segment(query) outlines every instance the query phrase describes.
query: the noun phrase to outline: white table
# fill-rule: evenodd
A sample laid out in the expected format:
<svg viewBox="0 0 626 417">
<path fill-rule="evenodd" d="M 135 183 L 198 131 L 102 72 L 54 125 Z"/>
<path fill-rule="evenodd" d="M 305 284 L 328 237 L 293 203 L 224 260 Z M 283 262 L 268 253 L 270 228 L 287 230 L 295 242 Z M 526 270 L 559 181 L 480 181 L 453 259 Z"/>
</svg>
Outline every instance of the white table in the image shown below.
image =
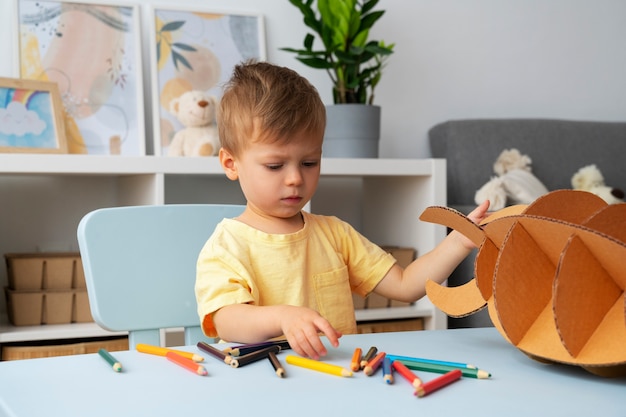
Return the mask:
<svg viewBox="0 0 626 417">
<path fill-rule="evenodd" d="M 492 378 L 483 380 L 465 378 L 423 398 L 415 397 L 411 386 L 397 374 L 394 385 L 385 384 L 380 371 L 369 378 L 360 372 L 349 378 L 339 377 L 289 365 L 284 360 L 286 352 L 278 355 L 286 369 L 287 378 L 277 378 L 269 361 L 264 360 L 235 370 L 193 346 L 179 348 L 202 354 L 209 376 L 198 376 L 160 357 L 132 351 L 112 353 L 124 366 L 123 373 L 115 373 L 99 355 L 94 354 L 5 362 L 0 362 L 0 416 L 24 417 L 51 416 L 76 417 L 217 415 L 226 416 L 267 416 L 273 414 L 291 414 L 301 416 L 388 416 L 392 415 L 449 416 L 626 416 L 626 378 L 608 379 L 595 376 L 577 367 L 541 364 L 530 359 L 505 341 L 494 328 L 370 334 L 343 336 L 339 349 L 330 348 L 325 361 L 349 367 L 354 349 L 360 346 L 364 352 L 372 345 L 389 354 L 412 356 L 471 363 L 492 373 Z M 437 374 L 415 372 L 425 381 L 434 378 Z"/>
</svg>

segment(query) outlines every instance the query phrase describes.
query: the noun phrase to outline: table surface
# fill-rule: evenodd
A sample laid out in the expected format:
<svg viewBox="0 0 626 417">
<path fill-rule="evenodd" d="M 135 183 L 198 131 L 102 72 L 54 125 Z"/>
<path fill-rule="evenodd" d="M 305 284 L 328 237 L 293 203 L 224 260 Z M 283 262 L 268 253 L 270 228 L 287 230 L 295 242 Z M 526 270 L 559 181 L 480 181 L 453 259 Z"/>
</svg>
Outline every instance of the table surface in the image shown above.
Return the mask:
<svg viewBox="0 0 626 417">
<path fill-rule="evenodd" d="M 396 373 L 394 384 L 385 384 L 380 371 L 369 377 L 360 372 L 351 377 L 339 377 L 289 365 L 283 358 L 292 351 L 281 352 L 278 356 L 286 370 L 286 378 L 277 378 L 269 361 L 264 360 L 239 368 L 232 368 L 193 346 L 177 348 L 203 355 L 208 376 L 199 376 L 174 364 L 163 357 L 130 351 L 112 353 L 123 365 L 123 372 L 117 373 L 97 354 L 0 362 L 0 416 L 28 417 L 48 415 L 77 416 L 168 416 L 201 414 L 242 416 L 284 413 L 318 417 L 322 415 L 365 416 L 410 413 L 415 415 L 460 416 L 520 415 L 589 416 L 599 413 L 604 416 L 626 416 L 626 378 L 602 378 L 572 366 L 543 364 L 530 359 L 510 344 L 493 328 L 481 328 L 351 335 L 344 335 L 338 348 L 329 347 L 329 353 L 323 360 L 348 368 L 355 348 L 360 347 L 365 353 L 371 345 L 389 354 L 471 363 L 492 373 L 491 379 L 465 378 L 427 396 L 418 399 L 409 383 Z M 431 373 L 416 372 L 425 382 L 439 375 Z"/>
</svg>

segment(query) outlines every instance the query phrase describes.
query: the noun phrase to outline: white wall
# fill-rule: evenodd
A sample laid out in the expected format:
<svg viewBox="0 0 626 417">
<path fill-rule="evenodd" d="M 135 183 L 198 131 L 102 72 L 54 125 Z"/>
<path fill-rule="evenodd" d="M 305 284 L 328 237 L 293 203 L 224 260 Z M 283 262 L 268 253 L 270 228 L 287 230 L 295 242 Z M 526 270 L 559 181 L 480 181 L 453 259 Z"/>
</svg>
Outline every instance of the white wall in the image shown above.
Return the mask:
<svg viewBox="0 0 626 417">
<path fill-rule="evenodd" d="M 376 104 L 383 106 L 381 157 L 429 157 L 426 133 L 436 123 L 450 119 L 486 117 L 551 117 L 573 119 L 621 121 L 626 120 L 626 26 L 622 23 L 626 12 L 626 1 L 620 0 L 381 0 L 378 7 L 388 10 L 371 33 L 377 38 L 396 43 L 396 52 L 392 57 L 376 95 Z M 285 0 L 142 0 L 142 12 L 148 11 L 145 5 L 174 5 L 230 11 L 260 12 L 265 16 L 268 60 L 297 70 L 316 84 L 326 104 L 331 102 L 330 83 L 325 73 L 302 66 L 291 55 L 277 49 L 288 46 L 300 46 L 305 32 L 298 10 Z M 15 76 L 14 0 L 0 0 L 0 76 Z M 144 81 L 149 99 L 149 75 Z M 142 17 L 147 32 L 148 13 Z M 149 68 L 147 50 L 143 66 Z M 147 100 L 146 115 L 152 112 Z M 151 130 L 150 120 L 146 127 Z"/>
</svg>

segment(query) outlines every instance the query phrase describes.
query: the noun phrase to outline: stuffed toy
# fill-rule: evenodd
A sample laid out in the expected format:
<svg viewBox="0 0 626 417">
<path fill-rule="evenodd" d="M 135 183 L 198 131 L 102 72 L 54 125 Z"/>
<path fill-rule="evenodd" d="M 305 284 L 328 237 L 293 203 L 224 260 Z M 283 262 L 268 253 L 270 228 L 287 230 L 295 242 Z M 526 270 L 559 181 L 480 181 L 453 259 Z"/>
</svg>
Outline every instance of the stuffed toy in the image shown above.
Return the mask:
<svg viewBox="0 0 626 417">
<path fill-rule="evenodd" d="M 587 191 L 597 195 L 609 204 L 620 203 L 624 201 L 624 191 L 620 189 L 607 186 L 601 172 L 594 163 L 581 168 L 572 176 L 571 182 L 573 189 Z"/>
<path fill-rule="evenodd" d="M 219 149 L 219 137 L 215 119 L 217 100 L 214 96 L 210 96 L 201 91 L 196 90 L 192 90 L 184 93 L 170 102 L 170 112 L 183 124 L 184 128 L 178 131 L 174 136 L 168 150 L 168 156 L 207 156 L 216 155 Z"/>
<path fill-rule="evenodd" d="M 509 149 L 503 151 L 494 163 L 494 172 L 497 176 L 493 177 L 476 192 L 475 197 L 476 204 L 480 204 L 486 200 L 490 201 L 489 211 L 495 211 L 501 209 L 508 205 L 515 204 L 529 204 L 541 196 L 548 193 L 548 191 L 544 184 L 532 174 L 530 166 L 532 161 L 527 155 L 523 155 L 516 149 Z"/>
</svg>

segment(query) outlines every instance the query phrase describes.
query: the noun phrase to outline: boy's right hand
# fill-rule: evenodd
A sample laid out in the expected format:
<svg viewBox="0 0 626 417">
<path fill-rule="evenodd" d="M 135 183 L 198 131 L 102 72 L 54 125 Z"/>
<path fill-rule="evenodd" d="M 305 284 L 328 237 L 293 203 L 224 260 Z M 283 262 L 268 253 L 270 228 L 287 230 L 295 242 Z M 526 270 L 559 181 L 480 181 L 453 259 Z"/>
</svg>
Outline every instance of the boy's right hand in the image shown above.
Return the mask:
<svg viewBox="0 0 626 417">
<path fill-rule="evenodd" d="M 281 327 L 284 335 L 287 339 L 291 348 L 297 353 L 302 356 L 317 360 L 322 356 L 326 355 L 327 351 L 319 335 L 321 332 L 325 335 L 333 347 L 337 347 L 342 334 L 333 328 L 331 324 L 317 312 L 305 307 L 287 306 L 281 318 Z"/>
</svg>

